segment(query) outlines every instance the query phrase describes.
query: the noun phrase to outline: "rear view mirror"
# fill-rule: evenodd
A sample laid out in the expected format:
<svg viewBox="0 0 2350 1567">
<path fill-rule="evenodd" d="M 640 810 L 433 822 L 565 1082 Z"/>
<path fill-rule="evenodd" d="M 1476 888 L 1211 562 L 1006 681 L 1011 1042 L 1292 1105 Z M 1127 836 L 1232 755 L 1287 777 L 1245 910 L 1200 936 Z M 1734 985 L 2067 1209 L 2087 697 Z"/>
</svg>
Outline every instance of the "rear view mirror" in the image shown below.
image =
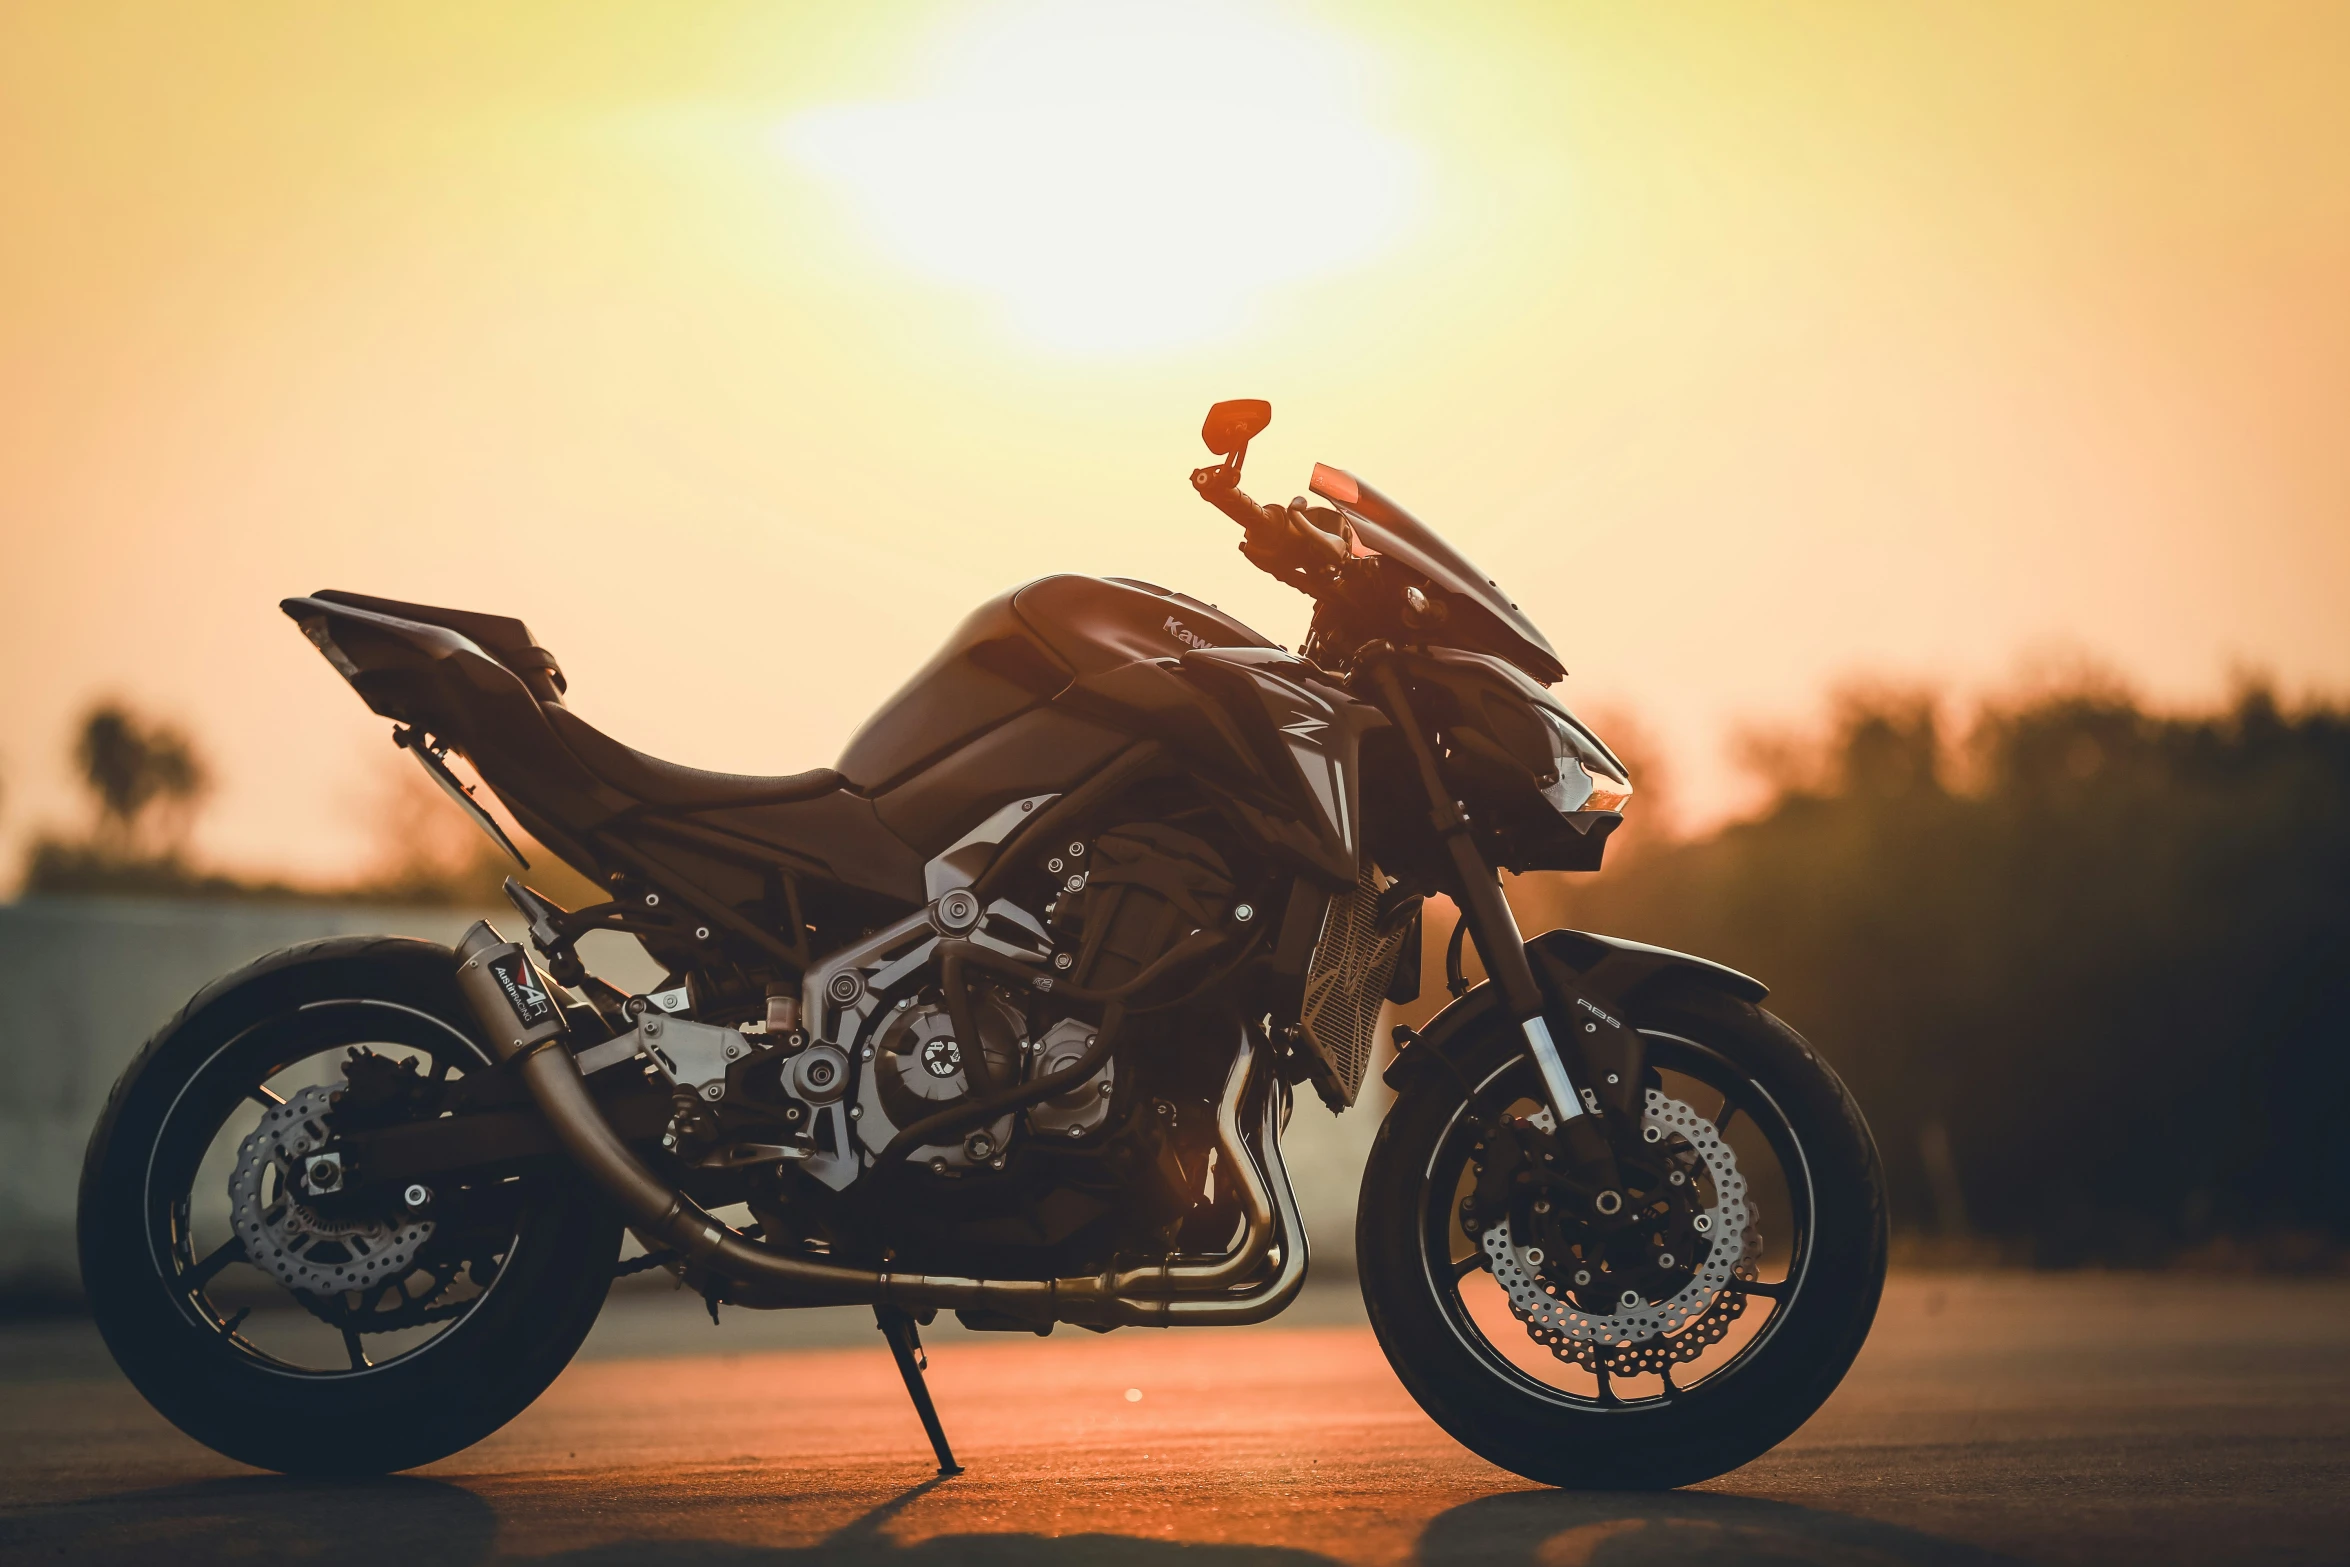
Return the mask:
<svg viewBox="0 0 2350 1567">
<path fill-rule="evenodd" d="M 1271 415 L 1270 403 L 1262 400 L 1230 400 L 1216 403 L 1209 411 L 1201 432 L 1203 441 L 1210 451 L 1222 457 L 1231 458 L 1242 452 L 1251 440 L 1269 426 Z"/>
</svg>

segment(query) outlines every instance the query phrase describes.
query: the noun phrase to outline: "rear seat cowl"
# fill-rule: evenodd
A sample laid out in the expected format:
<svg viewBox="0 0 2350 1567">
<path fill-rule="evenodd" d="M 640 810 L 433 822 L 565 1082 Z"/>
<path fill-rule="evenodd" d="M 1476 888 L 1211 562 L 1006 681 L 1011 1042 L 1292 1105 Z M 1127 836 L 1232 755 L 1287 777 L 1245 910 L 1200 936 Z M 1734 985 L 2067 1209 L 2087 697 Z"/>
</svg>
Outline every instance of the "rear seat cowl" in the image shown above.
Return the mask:
<svg viewBox="0 0 2350 1567">
<path fill-rule="evenodd" d="M 494 659 L 520 677 L 533 696 L 546 703 L 560 704 L 568 683 L 553 653 L 538 645 L 524 622 L 518 618 L 417 604 L 338 590 L 321 590 L 310 596 L 328 603 L 443 627 L 468 637 Z"/>
</svg>

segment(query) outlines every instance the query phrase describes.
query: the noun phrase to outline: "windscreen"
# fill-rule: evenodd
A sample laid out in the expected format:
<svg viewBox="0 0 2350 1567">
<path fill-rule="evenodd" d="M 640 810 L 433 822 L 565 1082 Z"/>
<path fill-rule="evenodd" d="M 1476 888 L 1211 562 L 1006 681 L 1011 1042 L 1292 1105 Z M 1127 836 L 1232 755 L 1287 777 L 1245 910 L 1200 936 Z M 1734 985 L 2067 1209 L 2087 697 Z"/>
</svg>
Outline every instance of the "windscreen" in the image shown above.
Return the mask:
<svg viewBox="0 0 2350 1567">
<path fill-rule="evenodd" d="M 1491 577 L 1482 572 L 1434 531 L 1387 497 L 1345 471 L 1316 464 L 1311 490 L 1344 511 L 1365 546 L 1408 566 L 1457 599 L 1467 601 L 1480 625 L 1451 625 L 1444 640 L 1493 652 L 1546 685 L 1562 679 L 1566 670 L 1544 636 Z"/>
</svg>

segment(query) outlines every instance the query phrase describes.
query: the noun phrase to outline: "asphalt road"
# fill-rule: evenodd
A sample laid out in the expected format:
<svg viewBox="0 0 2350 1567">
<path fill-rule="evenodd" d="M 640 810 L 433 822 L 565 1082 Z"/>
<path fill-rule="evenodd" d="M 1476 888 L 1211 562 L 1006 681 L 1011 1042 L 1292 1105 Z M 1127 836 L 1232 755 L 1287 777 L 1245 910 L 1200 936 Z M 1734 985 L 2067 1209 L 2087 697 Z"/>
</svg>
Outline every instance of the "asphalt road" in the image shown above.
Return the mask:
<svg viewBox="0 0 2350 1567">
<path fill-rule="evenodd" d="M 0 1560 L 430 1565 L 526 1560 L 576 1567 L 774 1567 L 810 1563 L 1287 1567 L 1326 1563 L 1602 1564 L 2119 1562 L 2350 1563 L 2350 1283 L 2093 1276 L 1897 1277 L 1872 1340 L 1842 1391 L 1793 1440 L 1704 1488 L 1658 1496 L 1561 1493 L 1536 1488 L 1457 1449 L 1397 1386 L 1346 1291 L 1312 1291 L 1288 1319 L 1262 1329 L 1020 1338 L 934 1333 L 931 1383 L 969 1473 L 940 1482 L 869 1316 L 735 1317 L 714 1329 L 692 1299 L 645 1293 L 618 1300 L 582 1358 L 528 1414 L 484 1444 L 417 1474 L 363 1484 L 298 1483 L 252 1473 L 197 1448 L 145 1408 L 78 1322 L 0 1326 Z"/>
</svg>

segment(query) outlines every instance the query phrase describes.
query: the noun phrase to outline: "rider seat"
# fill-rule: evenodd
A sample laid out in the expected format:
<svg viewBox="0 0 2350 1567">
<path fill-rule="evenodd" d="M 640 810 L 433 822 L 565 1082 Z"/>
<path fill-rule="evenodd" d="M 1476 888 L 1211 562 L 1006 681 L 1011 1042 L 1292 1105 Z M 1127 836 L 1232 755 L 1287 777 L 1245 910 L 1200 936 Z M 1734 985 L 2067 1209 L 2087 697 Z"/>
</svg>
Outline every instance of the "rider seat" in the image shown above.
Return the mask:
<svg viewBox="0 0 2350 1567">
<path fill-rule="evenodd" d="M 559 703 L 543 703 L 549 722 L 565 745 L 589 771 L 611 786 L 649 805 L 673 810 L 698 811 L 793 803 L 813 799 L 840 789 L 845 781 L 839 773 L 826 767 L 784 776 L 743 775 L 698 769 L 676 764 L 639 752 L 601 733 Z"/>
</svg>

